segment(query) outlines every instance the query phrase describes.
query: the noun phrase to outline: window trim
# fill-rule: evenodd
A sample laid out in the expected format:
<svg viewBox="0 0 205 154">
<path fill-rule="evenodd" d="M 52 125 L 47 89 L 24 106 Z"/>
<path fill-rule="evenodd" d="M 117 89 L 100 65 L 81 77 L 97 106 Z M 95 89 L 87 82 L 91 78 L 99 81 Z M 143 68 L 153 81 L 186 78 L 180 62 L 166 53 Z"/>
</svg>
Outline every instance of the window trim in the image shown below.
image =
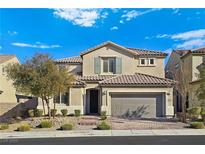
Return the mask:
<svg viewBox="0 0 205 154">
<path fill-rule="evenodd" d="M 67 92 L 63 92 L 68 94 L 67 98 L 68 96 L 68 102 L 66 103 L 62 103 L 62 92 L 59 93 L 59 103 L 56 103 L 56 105 L 61 106 L 61 105 L 70 106 L 71 104 L 71 100 L 70 102 L 71 98 L 70 95 L 71 97 L 70 92 L 70 87 L 69 90 Z M 53 98 L 53 104 L 55 99 L 56 98 Z M 54 97 L 56 97 L 55 95 Z"/>
<path fill-rule="evenodd" d="M 116 61 L 116 57 L 101 57 L 102 63 L 102 71 L 101 69 L 102 73 L 103 74 L 115 74 L 116 66 L 115 65 Z M 109 59 L 115 60 L 114 61 L 113 68 L 113 72 L 110 72 L 110 63 Z M 104 71 L 104 60 L 107 60 L 107 70 L 109 71 L 105 72 Z"/>
<path fill-rule="evenodd" d="M 147 59 L 145 58 L 139 58 L 139 66 L 146 66 L 147 64 Z M 141 60 L 144 60 L 145 63 L 143 64 L 142 65 Z"/>
<path fill-rule="evenodd" d="M 148 58 L 148 65 L 151 66 L 155 66 L 156 64 L 156 59 L 154 58 Z M 150 60 L 153 59 L 154 60 L 154 64 L 150 64 Z"/>
</svg>

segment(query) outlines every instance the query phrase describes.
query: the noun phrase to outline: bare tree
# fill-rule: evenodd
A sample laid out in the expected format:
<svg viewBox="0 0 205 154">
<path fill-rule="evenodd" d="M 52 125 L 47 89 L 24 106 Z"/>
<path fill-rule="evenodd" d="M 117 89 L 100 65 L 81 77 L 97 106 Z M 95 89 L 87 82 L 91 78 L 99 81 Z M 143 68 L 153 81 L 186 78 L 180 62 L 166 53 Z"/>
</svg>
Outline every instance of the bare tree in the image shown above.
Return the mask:
<svg viewBox="0 0 205 154">
<path fill-rule="evenodd" d="M 177 71 L 174 73 L 173 74 L 174 78 L 177 82 L 176 86 L 175 87 L 175 88 L 178 92 L 181 98 L 182 107 L 183 121 L 184 122 L 186 123 L 186 119 L 187 119 L 186 115 L 187 103 L 189 95 L 190 87 L 190 81 L 188 73 L 188 68 L 187 70 L 185 66 L 183 65 L 185 65 L 182 60 L 178 65 Z"/>
</svg>

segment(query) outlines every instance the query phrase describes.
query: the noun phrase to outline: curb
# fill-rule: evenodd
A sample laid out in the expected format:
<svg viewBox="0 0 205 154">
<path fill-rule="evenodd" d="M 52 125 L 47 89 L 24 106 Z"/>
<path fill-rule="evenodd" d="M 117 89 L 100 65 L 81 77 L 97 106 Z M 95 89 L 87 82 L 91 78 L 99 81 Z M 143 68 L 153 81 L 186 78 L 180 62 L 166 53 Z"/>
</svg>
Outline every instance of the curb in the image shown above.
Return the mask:
<svg viewBox="0 0 205 154">
<path fill-rule="evenodd" d="M 157 129 L 154 129 L 150 130 L 92 130 L 72 131 L 49 131 L 27 132 L 1 132 L 0 135 L 0 139 L 8 139 L 27 138 L 46 138 L 65 137 L 91 137 L 110 136 L 166 136 L 170 136 L 196 135 L 205 135 L 205 129 L 175 129 L 167 130 L 169 129 L 163 130 Z"/>
</svg>

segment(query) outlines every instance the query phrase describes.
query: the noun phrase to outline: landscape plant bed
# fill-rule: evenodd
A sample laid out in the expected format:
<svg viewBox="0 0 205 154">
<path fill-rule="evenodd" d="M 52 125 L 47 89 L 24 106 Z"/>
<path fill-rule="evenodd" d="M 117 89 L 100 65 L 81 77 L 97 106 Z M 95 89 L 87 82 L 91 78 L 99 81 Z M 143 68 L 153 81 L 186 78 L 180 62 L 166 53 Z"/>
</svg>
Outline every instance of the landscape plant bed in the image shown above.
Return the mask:
<svg viewBox="0 0 205 154">
<path fill-rule="evenodd" d="M 67 124 L 73 124 L 73 130 L 94 130 L 100 122 L 102 122 L 99 117 L 94 117 L 84 116 L 78 117 L 72 116 L 68 116 L 62 117 L 64 116 L 60 116 L 53 118 L 49 120 L 48 117 L 35 117 L 31 118 L 23 119 L 17 123 L 9 124 L 9 128 L 4 130 L 0 130 L 0 132 L 11 132 L 15 130 L 20 126 L 24 124 L 28 124 L 31 128 L 30 131 L 59 131 L 62 125 Z M 133 129 L 137 130 L 148 129 L 190 129 L 186 126 L 190 125 L 179 122 L 173 122 L 165 121 L 159 122 L 161 121 L 147 120 L 130 120 L 126 119 L 110 118 L 110 117 L 105 120 L 107 124 L 109 124 L 113 130 L 124 130 Z M 94 119 L 97 121 L 97 125 L 79 125 L 79 120 L 89 120 L 93 121 Z M 43 121 L 47 121 L 47 120 L 51 121 L 52 123 L 52 127 L 50 128 L 38 128 L 39 124 Z"/>
</svg>

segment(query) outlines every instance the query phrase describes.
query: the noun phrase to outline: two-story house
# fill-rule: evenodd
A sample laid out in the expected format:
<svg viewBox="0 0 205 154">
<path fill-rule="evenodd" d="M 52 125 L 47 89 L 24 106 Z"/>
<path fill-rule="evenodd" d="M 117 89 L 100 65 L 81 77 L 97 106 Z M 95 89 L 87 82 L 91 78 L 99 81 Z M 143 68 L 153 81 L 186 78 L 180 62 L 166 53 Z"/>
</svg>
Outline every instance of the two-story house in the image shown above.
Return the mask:
<svg viewBox="0 0 205 154">
<path fill-rule="evenodd" d="M 73 113 L 75 109 L 80 109 L 82 114 L 99 114 L 103 111 L 106 111 L 107 115 L 127 117 L 143 117 L 147 118 L 166 117 L 171 117 L 174 115 L 173 100 L 173 87 L 174 83 L 173 80 L 167 79 L 165 78 L 164 67 L 164 60 L 167 54 L 162 52 L 146 50 L 131 48 L 127 48 L 111 42 L 106 42 L 104 43 L 89 49 L 81 53 L 79 57 L 73 57 L 56 60 L 57 65 L 68 68 L 70 72 L 76 75 L 76 80 L 68 92 L 55 97 L 54 100 L 57 104 L 58 113 L 61 109 L 68 108 L 69 113 Z M 38 108 L 42 108 L 41 103 Z"/>
<path fill-rule="evenodd" d="M 166 76 L 166 77 L 171 79 L 178 80 L 174 74 L 178 74 L 178 70 L 179 71 L 185 75 L 182 75 L 186 78 L 187 82 L 184 82 L 186 88 L 188 92 L 188 95 L 186 104 L 186 108 L 194 107 L 195 106 L 199 106 L 201 102 L 198 99 L 197 94 L 196 96 L 196 91 L 200 85 L 199 72 L 197 68 L 199 66 L 204 62 L 205 62 L 205 48 L 197 48 L 199 49 L 187 50 L 174 50 L 171 54 L 167 64 L 165 68 Z M 182 99 L 180 93 L 180 92 L 177 87 L 176 87 L 174 91 L 174 100 L 175 112 L 181 112 L 183 107 L 182 103 Z"/>
</svg>

